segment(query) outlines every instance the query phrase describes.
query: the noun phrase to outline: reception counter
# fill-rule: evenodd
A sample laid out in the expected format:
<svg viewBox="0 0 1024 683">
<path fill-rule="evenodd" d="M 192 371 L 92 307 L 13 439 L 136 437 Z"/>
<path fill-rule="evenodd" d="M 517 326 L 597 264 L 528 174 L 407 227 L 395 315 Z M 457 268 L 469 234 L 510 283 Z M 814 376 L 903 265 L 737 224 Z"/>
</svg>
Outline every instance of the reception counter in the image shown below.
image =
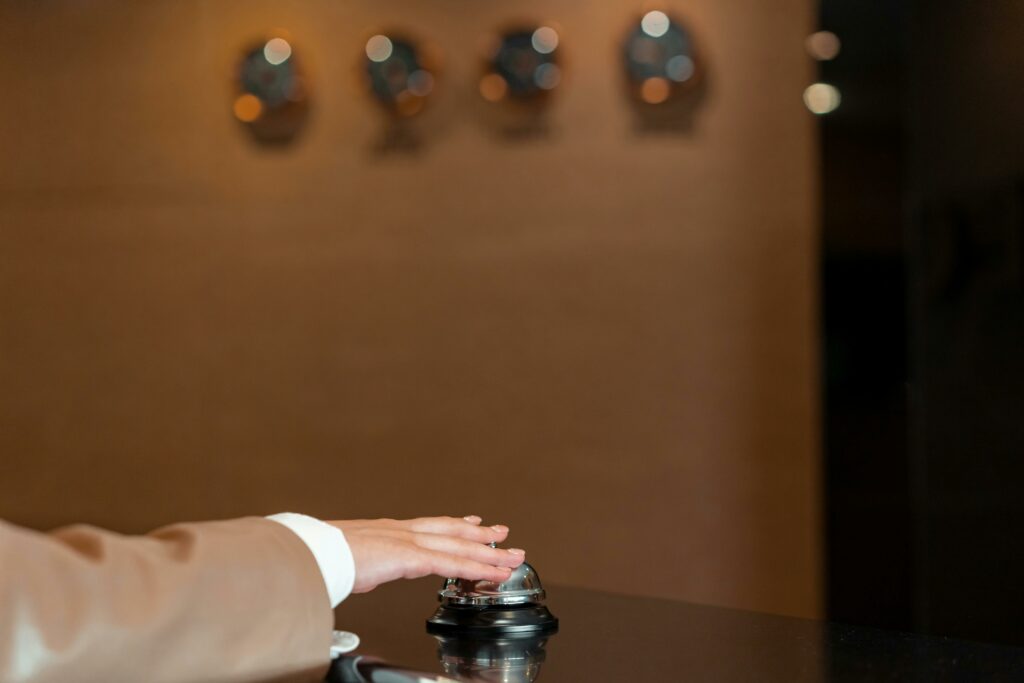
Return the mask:
<svg viewBox="0 0 1024 683">
<path fill-rule="evenodd" d="M 389 585 L 370 594 L 350 598 L 336 611 L 337 627 L 358 633 L 361 647 L 332 666 L 330 682 L 358 680 L 357 670 L 368 680 L 402 682 L 390 665 L 423 674 L 407 680 L 542 681 L 546 683 L 586 681 L 776 681 L 789 683 L 835 681 L 1024 681 L 1024 648 L 1020 648 L 864 628 L 657 599 L 628 597 L 557 585 L 548 587 L 548 604 L 560 621 L 560 631 L 550 636 L 501 640 L 440 638 L 427 633 L 424 622 L 436 608 L 437 580 Z"/>
</svg>

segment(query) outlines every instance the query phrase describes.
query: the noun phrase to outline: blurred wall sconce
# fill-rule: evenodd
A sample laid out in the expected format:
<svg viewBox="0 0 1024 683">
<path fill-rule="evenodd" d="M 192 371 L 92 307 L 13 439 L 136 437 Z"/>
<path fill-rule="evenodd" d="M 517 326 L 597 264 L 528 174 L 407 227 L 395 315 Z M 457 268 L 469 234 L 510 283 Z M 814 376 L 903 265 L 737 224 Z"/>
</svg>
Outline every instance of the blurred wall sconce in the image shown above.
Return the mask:
<svg viewBox="0 0 1024 683">
<path fill-rule="evenodd" d="M 421 114 L 435 90 L 441 65 L 440 51 L 430 44 L 418 42 L 398 32 L 387 32 L 373 35 L 366 41 L 361 67 L 368 92 L 386 111 L 396 117 L 406 119 Z"/>
<path fill-rule="evenodd" d="M 692 110 L 702 94 L 705 83 L 705 70 L 694 44 L 692 34 L 678 19 L 661 10 L 654 9 L 645 13 L 630 25 L 622 49 L 622 58 L 628 91 L 644 123 L 656 127 L 688 127 Z"/>
<path fill-rule="evenodd" d="M 261 143 L 278 144 L 290 142 L 304 128 L 309 112 L 309 87 L 293 48 L 290 37 L 285 32 L 278 32 L 246 50 L 238 66 L 233 111 L 235 118 L 250 131 L 254 138 Z"/>
<path fill-rule="evenodd" d="M 481 74 L 477 86 L 484 109 L 482 119 L 498 137 L 512 139 L 546 136 L 549 132 L 549 122 L 546 113 L 554 92 L 562 85 L 564 78 L 563 48 L 560 27 L 555 23 L 521 22 L 510 26 L 505 30 L 486 37 L 483 45 Z"/>
<path fill-rule="evenodd" d="M 560 55 L 560 32 L 556 26 L 550 24 L 530 25 L 519 24 L 492 37 L 486 43 L 484 54 L 484 69 L 478 85 L 480 94 L 484 100 L 494 103 L 507 102 L 531 105 L 541 105 L 547 102 L 551 94 L 560 84 L 563 76 Z"/>
</svg>

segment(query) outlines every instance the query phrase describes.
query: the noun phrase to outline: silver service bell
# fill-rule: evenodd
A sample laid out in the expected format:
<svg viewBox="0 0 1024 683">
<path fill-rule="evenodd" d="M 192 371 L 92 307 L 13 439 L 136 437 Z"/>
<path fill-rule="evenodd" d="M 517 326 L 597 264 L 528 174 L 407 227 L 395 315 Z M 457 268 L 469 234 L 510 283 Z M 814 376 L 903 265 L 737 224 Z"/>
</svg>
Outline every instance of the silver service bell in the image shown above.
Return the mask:
<svg viewBox="0 0 1024 683">
<path fill-rule="evenodd" d="M 540 633 L 551 633 L 558 629 L 558 621 L 545 605 L 546 595 L 536 570 L 525 562 L 513 570 L 509 578 L 499 584 L 489 581 L 471 581 L 455 578 L 447 578 L 438 594 L 440 607 L 427 622 L 427 630 L 436 634 L 455 634 L 460 633 L 508 637 L 515 634 L 534 636 Z"/>
</svg>

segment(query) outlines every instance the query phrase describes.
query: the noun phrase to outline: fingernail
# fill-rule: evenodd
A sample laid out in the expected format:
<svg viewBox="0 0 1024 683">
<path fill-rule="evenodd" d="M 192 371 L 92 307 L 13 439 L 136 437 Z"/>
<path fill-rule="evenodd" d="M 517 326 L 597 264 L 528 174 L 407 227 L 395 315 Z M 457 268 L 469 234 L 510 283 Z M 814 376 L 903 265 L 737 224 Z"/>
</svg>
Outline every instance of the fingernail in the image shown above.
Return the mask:
<svg viewBox="0 0 1024 683">
<path fill-rule="evenodd" d="M 507 548 L 508 552 L 515 555 L 521 555 L 519 556 L 525 555 L 525 550 L 517 548 Z"/>
<path fill-rule="evenodd" d="M 482 518 L 476 515 L 469 515 L 462 518 L 466 521 L 472 524 L 479 524 L 482 522 Z"/>
<path fill-rule="evenodd" d="M 494 525 L 490 527 L 493 531 L 500 533 L 503 533 L 508 531 L 508 527 L 507 527 L 503 525 Z"/>
</svg>

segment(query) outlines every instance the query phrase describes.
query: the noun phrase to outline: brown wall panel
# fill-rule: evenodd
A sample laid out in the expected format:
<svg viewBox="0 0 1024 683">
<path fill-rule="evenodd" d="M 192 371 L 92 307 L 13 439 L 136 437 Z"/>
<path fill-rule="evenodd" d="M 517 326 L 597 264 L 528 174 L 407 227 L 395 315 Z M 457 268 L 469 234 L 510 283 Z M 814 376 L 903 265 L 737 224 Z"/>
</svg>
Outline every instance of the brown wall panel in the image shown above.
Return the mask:
<svg viewBox="0 0 1024 683">
<path fill-rule="evenodd" d="M 16 46 L 0 73 L 16 97 L 0 114 L 7 159 L 0 176 L 0 517 L 42 528 L 81 519 L 135 532 L 167 521 L 294 509 L 324 516 L 479 514 L 508 523 L 548 581 L 807 615 L 818 613 L 820 601 L 814 309 L 815 192 L 813 127 L 799 99 L 811 72 L 801 47 L 812 14 L 807 0 L 694 2 L 678 6 L 704 47 L 710 67 L 707 95 L 689 132 L 640 132 L 618 80 L 616 44 L 636 6 L 632 2 L 523 1 L 512 15 L 501 4 L 452 2 L 108 2 L 5 3 L 0 9 L 5 44 Z M 478 37 L 511 16 L 552 18 L 562 24 L 568 74 L 544 135 L 513 142 L 496 135 L 473 90 Z M 445 49 L 446 66 L 437 101 L 420 123 L 421 148 L 412 153 L 378 153 L 382 118 L 360 94 L 353 66 L 369 30 L 392 25 L 412 27 Z M 316 87 L 313 114 L 305 134 L 285 150 L 256 147 L 230 117 L 230 73 L 241 46 L 277 25 L 288 28 Z"/>
</svg>

